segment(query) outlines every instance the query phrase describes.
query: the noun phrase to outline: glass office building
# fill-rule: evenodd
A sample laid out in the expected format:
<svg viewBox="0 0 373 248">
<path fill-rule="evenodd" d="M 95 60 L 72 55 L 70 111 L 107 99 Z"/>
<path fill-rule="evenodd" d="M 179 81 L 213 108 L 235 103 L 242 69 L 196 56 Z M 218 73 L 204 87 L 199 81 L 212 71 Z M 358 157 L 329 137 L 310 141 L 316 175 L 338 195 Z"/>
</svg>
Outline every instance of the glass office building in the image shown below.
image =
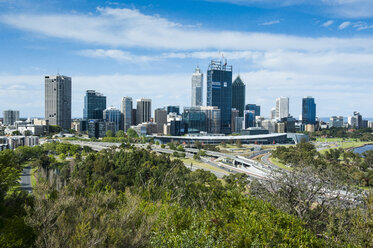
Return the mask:
<svg viewBox="0 0 373 248">
<path fill-rule="evenodd" d="M 250 110 L 255 112 L 255 116 L 260 116 L 260 111 L 261 113 L 260 108 L 260 106 L 255 104 L 247 104 L 245 108 L 245 110 Z"/>
<path fill-rule="evenodd" d="M 83 119 L 87 120 L 92 119 L 103 119 L 103 112 L 106 108 L 106 96 L 94 90 L 87 90 L 84 99 Z"/>
<path fill-rule="evenodd" d="M 226 134 L 231 134 L 231 121 L 232 99 L 232 66 L 228 66 L 226 61 L 211 61 L 207 73 L 207 106 L 216 106 L 220 109 L 221 115 L 221 125 L 220 132 Z"/>
<path fill-rule="evenodd" d="M 115 133 L 119 130 L 121 122 L 121 112 L 117 109 L 116 108 L 111 106 L 103 111 L 103 117 L 105 122 L 107 123 L 115 123 L 113 124 L 114 125 L 110 124 L 110 126 L 114 126 L 111 130 Z"/>
<path fill-rule="evenodd" d="M 305 124 L 315 124 L 316 122 L 316 106 L 314 98 L 310 97 L 304 97 L 302 103 L 302 122 Z"/>
<path fill-rule="evenodd" d="M 201 108 L 196 107 L 198 108 L 190 107 L 192 108 L 184 108 L 184 111 L 182 116 L 185 127 L 186 134 L 187 133 L 194 133 L 207 132 L 207 117 L 205 111 L 202 111 Z"/>
<path fill-rule="evenodd" d="M 232 84 L 232 108 L 239 110 L 239 117 L 243 117 L 243 115 L 245 108 L 245 85 L 239 75 L 237 77 Z"/>
<path fill-rule="evenodd" d="M 180 113 L 180 107 L 178 106 L 173 106 L 169 105 L 171 106 L 167 106 L 167 114 L 172 113 L 176 113 L 178 116 Z"/>
</svg>

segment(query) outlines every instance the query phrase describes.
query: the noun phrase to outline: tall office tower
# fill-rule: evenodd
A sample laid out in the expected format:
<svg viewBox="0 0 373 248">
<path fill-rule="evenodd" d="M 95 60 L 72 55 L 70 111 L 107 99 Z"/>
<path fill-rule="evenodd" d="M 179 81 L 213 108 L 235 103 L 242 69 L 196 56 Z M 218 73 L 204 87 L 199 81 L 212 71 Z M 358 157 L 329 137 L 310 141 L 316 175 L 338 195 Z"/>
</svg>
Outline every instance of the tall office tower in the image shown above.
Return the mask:
<svg viewBox="0 0 373 248">
<path fill-rule="evenodd" d="M 232 86 L 232 108 L 239 110 L 239 117 L 243 117 L 245 108 L 245 85 L 241 79 L 239 75 L 238 75 L 236 79 L 233 81 Z"/>
<path fill-rule="evenodd" d="M 132 119 L 131 122 L 131 126 L 133 126 L 137 125 L 137 109 L 132 109 L 131 114 Z"/>
<path fill-rule="evenodd" d="M 220 132 L 224 134 L 231 134 L 231 120 L 232 98 L 232 66 L 227 66 L 227 62 L 217 61 L 211 61 L 207 73 L 207 106 L 217 106 L 221 113 L 221 125 Z"/>
<path fill-rule="evenodd" d="M 217 108 L 219 107 L 213 106 L 200 106 L 201 111 L 205 112 L 206 116 L 207 123 L 206 126 L 206 131 L 209 133 L 213 133 L 218 134 L 216 133 L 221 133 L 221 110 Z"/>
<path fill-rule="evenodd" d="M 7 110 L 3 111 L 3 124 L 6 125 L 15 125 L 13 124 L 17 121 L 19 121 L 19 111 L 17 110 Z"/>
<path fill-rule="evenodd" d="M 87 90 L 84 99 L 83 119 L 86 120 L 93 119 L 102 120 L 103 118 L 103 112 L 106 108 L 106 96 L 94 90 Z"/>
<path fill-rule="evenodd" d="M 358 126 L 358 121 L 356 117 L 357 116 L 349 116 L 348 119 L 348 124 L 350 127 L 357 128 Z"/>
<path fill-rule="evenodd" d="M 154 111 L 155 113 L 154 118 L 155 116 L 155 122 L 157 125 L 157 133 L 163 133 L 163 128 L 166 123 L 167 125 L 167 114 L 168 114 L 166 109 L 164 108 L 158 108 Z"/>
<path fill-rule="evenodd" d="M 51 125 L 57 125 L 61 127 L 66 130 L 71 128 L 71 103 L 72 97 L 71 78 L 66 76 L 60 75 L 54 76 L 45 76 L 45 118 L 49 123 Z"/>
<path fill-rule="evenodd" d="M 304 97 L 302 101 L 302 122 L 305 124 L 315 124 L 316 122 L 316 106 L 314 98 L 313 98 L 309 96 L 308 97 Z"/>
<path fill-rule="evenodd" d="M 151 99 L 148 99 L 142 98 L 137 100 L 136 120 L 136 123 L 139 124 L 146 122 L 150 122 L 151 118 Z"/>
<path fill-rule="evenodd" d="M 276 108 L 272 108 L 270 112 L 270 120 L 275 120 L 276 118 Z"/>
<path fill-rule="evenodd" d="M 180 115 L 180 108 L 179 106 L 175 106 L 169 105 L 171 106 L 167 106 L 167 111 L 168 115 L 170 113 L 177 113 L 175 114 Z"/>
<path fill-rule="evenodd" d="M 245 110 L 249 110 L 254 111 L 255 115 L 255 117 L 258 116 L 260 116 L 261 110 L 260 106 L 255 104 L 248 104 L 245 106 Z"/>
<path fill-rule="evenodd" d="M 185 108 L 184 106 L 184 111 L 182 115 L 182 118 L 185 126 L 184 126 L 186 134 L 187 133 L 195 133 L 206 132 L 207 130 L 207 116 L 205 112 L 206 111 L 201 110 L 201 107 L 191 107 Z"/>
<path fill-rule="evenodd" d="M 120 129 L 121 119 L 121 113 L 119 110 L 112 106 L 109 107 L 103 111 L 103 118 L 106 123 L 106 125 L 111 127 L 110 130 L 112 130 L 114 134 L 115 133 Z"/>
<path fill-rule="evenodd" d="M 359 112 L 355 111 L 354 111 L 353 115 L 356 119 L 356 128 L 361 129 L 359 128 L 363 128 L 363 123 L 362 116 Z"/>
<path fill-rule="evenodd" d="M 343 116 L 331 116 L 330 119 L 329 126 L 330 128 L 335 127 L 343 127 L 344 121 L 344 120 Z"/>
<path fill-rule="evenodd" d="M 199 67 L 198 66 L 192 76 L 192 90 L 191 105 L 192 107 L 201 106 L 203 105 L 203 75 L 201 72 Z"/>
<path fill-rule="evenodd" d="M 253 110 L 245 110 L 244 113 L 245 128 L 244 126 L 245 130 L 246 129 L 250 127 L 255 127 L 255 111 Z"/>
<path fill-rule="evenodd" d="M 133 104 L 132 97 L 123 97 L 121 103 L 121 108 L 122 120 L 121 129 L 127 132 L 127 130 L 131 127 L 132 121 L 132 112 Z"/>
<path fill-rule="evenodd" d="M 287 97 L 281 97 L 276 99 L 276 119 L 278 120 L 282 120 L 280 119 L 285 118 L 289 116 L 289 98 Z"/>
<path fill-rule="evenodd" d="M 232 111 L 231 121 L 231 125 L 232 133 L 236 132 L 235 125 L 236 127 L 236 118 L 239 117 L 239 110 L 237 110 L 233 108 Z"/>
</svg>

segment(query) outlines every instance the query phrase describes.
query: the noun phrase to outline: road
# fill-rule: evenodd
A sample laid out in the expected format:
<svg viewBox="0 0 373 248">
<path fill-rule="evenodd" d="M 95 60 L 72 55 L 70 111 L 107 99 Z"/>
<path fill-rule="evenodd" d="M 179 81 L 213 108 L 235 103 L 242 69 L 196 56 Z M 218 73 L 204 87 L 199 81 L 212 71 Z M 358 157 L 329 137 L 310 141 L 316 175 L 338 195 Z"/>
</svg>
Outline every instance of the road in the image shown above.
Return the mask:
<svg viewBox="0 0 373 248">
<path fill-rule="evenodd" d="M 29 166 L 25 167 L 24 166 L 21 176 L 20 185 L 21 183 L 21 189 L 24 190 L 28 191 L 30 193 L 32 192 L 31 177 L 31 167 Z"/>
<path fill-rule="evenodd" d="M 250 177 L 260 179 L 266 178 L 268 171 L 263 169 L 264 166 L 257 162 L 252 160 L 240 157 L 252 166 L 247 167 L 243 167 L 239 168 L 232 166 L 219 162 L 219 160 L 226 158 L 233 159 L 237 159 L 238 157 L 234 155 L 211 151 L 205 151 L 207 155 L 217 158 L 216 160 L 202 158 L 203 162 L 220 169 L 218 170 L 209 169 L 200 167 L 202 169 L 210 171 L 220 178 L 226 174 L 221 173 L 221 169 L 227 171 L 227 174 L 232 173 L 242 173 L 246 174 Z M 97 151 L 111 147 L 115 146 L 116 147 L 120 146 L 120 143 L 116 143 L 76 141 L 65 141 L 72 144 L 77 144 L 83 146 L 88 146 Z M 161 148 L 160 146 L 152 145 L 151 147 L 154 152 L 162 153 L 171 154 L 176 151 L 166 148 Z M 186 157 L 190 158 L 194 157 L 192 156 L 199 151 L 198 149 L 186 148 L 185 151 Z M 149 145 L 146 144 L 135 144 L 136 147 L 145 148 Z"/>
</svg>

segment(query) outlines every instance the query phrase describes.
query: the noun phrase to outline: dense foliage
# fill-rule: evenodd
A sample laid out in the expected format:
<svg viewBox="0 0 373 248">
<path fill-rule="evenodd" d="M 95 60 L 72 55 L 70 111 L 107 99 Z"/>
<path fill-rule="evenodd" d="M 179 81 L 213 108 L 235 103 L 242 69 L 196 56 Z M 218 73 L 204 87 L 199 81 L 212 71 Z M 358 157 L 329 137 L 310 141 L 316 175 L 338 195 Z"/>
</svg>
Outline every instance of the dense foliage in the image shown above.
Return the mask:
<svg viewBox="0 0 373 248">
<path fill-rule="evenodd" d="M 272 156 L 279 159 L 283 163 L 295 167 L 311 166 L 318 170 L 329 168 L 334 171 L 336 176 L 342 180 L 355 185 L 373 187 L 373 151 L 367 151 L 360 155 L 353 152 L 354 151 L 339 149 L 331 149 L 322 154 L 316 150 L 315 146 L 310 143 L 306 143 L 302 142 L 292 147 L 287 147 L 281 146 L 272 152 Z"/>
<path fill-rule="evenodd" d="M 88 148 L 69 144 L 51 143 L 40 147 L 28 148 L 0 152 L 1 201 L 0 224 L 0 247 L 204 247 L 298 247 L 355 246 L 368 247 L 373 211 L 370 207 L 370 212 L 342 212 L 354 216 L 354 228 L 348 229 L 358 237 L 350 240 L 340 238 L 343 226 L 337 217 L 327 220 L 317 217 L 311 218 L 307 213 L 316 213 L 305 209 L 303 216 L 284 209 L 285 203 L 276 192 L 266 192 L 266 187 L 252 183 L 250 187 L 248 177 L 242 174 L 232 174 L 220 180 L 212 173 L 201 170 L 191 171 L 179 160 L 144 149 L 138 149 L 124 143 L 119 150 L 111 149 L 95 152 Z M 31 195 L 19 192 L 9 193 L 9 189 L 15 186 L 21 169 L 21 164 L 30 163 L 38 172 L 38 182 Z M 323 228 L 321 233 L 316 231 L 317 221 L 336 223 Z M 359 236 L 356 227 L 364 227 L 367 231 Z M 283 201 L 282 205 L 270 200 L 271 196 L 279 202 Z"/>
</svg>

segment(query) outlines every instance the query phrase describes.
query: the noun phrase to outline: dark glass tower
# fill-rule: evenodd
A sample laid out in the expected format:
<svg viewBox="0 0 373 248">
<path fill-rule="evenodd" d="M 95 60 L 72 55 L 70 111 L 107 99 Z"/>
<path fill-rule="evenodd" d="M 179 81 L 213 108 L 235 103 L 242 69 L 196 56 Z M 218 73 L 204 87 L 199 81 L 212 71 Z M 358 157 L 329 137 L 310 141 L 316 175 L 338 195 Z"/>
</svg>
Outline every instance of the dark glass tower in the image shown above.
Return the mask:
<svg viewBox="0 0 373 248">
<path fill-rule="evenodd" d="M 232 99 L 232 66 L 227 66 L 227 62 L 217 61 L 211 61 L 207 73 L 207 106 L 214 106 L 218 107 L 221 111 L 221 133 L 226 134 L 231 134 L 231 121 Z"/>
<path fill-rule="evenodd" d="M 255 116 L 260 116 L 260 106 L 255 104 L 247 104 L 245 108 L 245 110 L 250 110 L 255 112 Z"/>
<path fill-rule="evenodd" d="M 106 96 L 100 93 L 93 90 L 87 90 L 84 99 L 83 119 L 87 120 L 94 119 L 100 120 L 103 119 L 103 112 L 106 108 Z"/>
<path fill-rule="evenodd" d="M 304 97 L 302 101 L 302 122 L 305 124 L 315 124 L 316 122 L 316 106 L 314 98 L 310 97 Z"/>
<path fill-rule="evenodd" d="M 239 110 L 239 117 L 243 117 L 245 108 L 245 85 L 239 75 L 237 77 L 232 84 L 232 108 Z"/>
</svg>

